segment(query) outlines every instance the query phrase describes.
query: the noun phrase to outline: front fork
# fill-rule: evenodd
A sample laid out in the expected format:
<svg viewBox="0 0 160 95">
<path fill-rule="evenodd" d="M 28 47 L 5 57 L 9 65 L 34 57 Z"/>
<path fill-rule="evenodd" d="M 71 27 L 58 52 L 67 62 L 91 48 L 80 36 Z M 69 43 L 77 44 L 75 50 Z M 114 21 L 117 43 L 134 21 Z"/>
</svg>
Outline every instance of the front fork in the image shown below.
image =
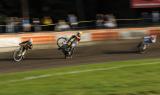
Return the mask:
<svg viewBox="0 0 160 95">
<path fill-rule="evenodd" d="M 26 52 L 26 50 L 25 48 L 22 52 L 22 56 L 24 56 Z"/>
<path fill-rule="evenodd" d="M 26 52 L 26 50 L 22 45 L 20 48 L 20 52 L 21 56 L 24 56 Z"/>
</svg>

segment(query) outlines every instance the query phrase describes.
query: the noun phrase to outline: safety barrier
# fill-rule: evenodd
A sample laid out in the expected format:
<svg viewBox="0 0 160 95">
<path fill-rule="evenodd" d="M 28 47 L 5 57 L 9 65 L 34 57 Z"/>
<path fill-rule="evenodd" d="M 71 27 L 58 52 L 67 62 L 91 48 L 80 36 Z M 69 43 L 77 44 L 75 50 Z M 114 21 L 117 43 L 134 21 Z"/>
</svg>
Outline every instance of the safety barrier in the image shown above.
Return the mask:
<svg viewBox="0 0 160 95">
<path fill-rule="evenodd" d="M 82 38 L 82 42 L 99 41 L 107 40 L 124 39 L 134 39 L 141 38 L 146 35 L 152 35 L 152 34 L 160 36 L 160 28 L 158 27 L 148 27 L 144 28 L 130 28 L 112 29 L 105 29 L 89 30 L 80 31 L 83 32 Z M 55 44 L 57 39 L 60 37 L 69 37 L 77 32 L 78 31 L 67 31 L 63 32 L 50 32 L 36 33 L 32 33 L 14 34 L 8 34 L 0 35 L 0 42 L 1 46 L 0 47 L 7 47 L 18 46 L 19 43 L 23 41 L 27 40 L 31 38 L 33 39 L 33 44 Z"/>
<path fill-rule="evenodd" d="M 10 47 L 17 46 L 21 41 L 20 42 L 21 38 L 13 36 L 5 35 L 2 36 L 1 34 L 0 39 L 0 48 L 3 47 Z"/>
<path fill-rule="evenodd" d="M 110 39 L 118 39 L 119 37 L 119 32 L 116 31 L 116 30 L 112 32 L 108 31 L 105 31 L 105 33 L 102 29 L 102 31 L 96 32 L 91 33 L 92 37 L 92 41 L 98 41 Z"/>
<path fill-rule="evenodd" d="M 155 35 L 160 36 L 160 27 L 155 27 L 157 28 L 153 27 L 150 27 L 149 29 L 149 33 L 147 34 L 151 35 Z"/>
<path fill-rule="evenodd" d="M 28 39 L 32 38 L 33 42 L 33 44 L 46 44 L 53 43 L 54 40 L 55 42 L 55 37 L 53 33 L 33 33 L 31 34 L 22 34 L 18 35 L 21 37 L 21 42 L 24 41 L 28 40 Z"/>
</svg>

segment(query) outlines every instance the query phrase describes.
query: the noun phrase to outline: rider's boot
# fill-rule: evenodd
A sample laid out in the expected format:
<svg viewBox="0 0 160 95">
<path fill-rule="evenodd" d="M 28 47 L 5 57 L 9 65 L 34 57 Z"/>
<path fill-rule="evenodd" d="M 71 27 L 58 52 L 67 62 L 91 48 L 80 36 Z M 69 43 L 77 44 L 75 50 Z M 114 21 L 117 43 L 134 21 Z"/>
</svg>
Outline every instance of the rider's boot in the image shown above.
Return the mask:
<svg viewBox="0 0 160 95">
<path fill-rule="evenodd" d="M 70 52 L 69 50 L 68 55 L 71 55 L 71 51 Z"/>
<path fill-rule="evenodd" d="M 22 54 L 19 53 L 18 56 L 20 57 Z"/>
</svg>

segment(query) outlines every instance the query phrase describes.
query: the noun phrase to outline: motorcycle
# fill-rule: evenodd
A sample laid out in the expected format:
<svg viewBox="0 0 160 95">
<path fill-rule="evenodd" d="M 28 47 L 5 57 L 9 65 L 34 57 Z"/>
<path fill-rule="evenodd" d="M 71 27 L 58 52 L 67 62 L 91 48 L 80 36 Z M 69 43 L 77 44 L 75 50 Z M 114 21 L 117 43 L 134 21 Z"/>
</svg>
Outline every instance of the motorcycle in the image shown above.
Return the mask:
<svg viewBox="0 0 160 95">
<path fill-rule="evenodd" d="M 57 45 L 60 51 L 61 49 L 63 53 L 66 60 L 69 56 L 69 58 L 73 58 L 72 57 L 75 47 L 72 47 L 73 41 L 67 41 L 69 40 L 65 37 L 60 37 L 60 39 L 59 37 L 57 41 Z"/>
<path fill-rule="evenodd" d="M 150 44 L 155 43 L 156 43 L 156 38 L 158 38 L 154 35 L 150 36 L 148 36 L 144 37 L 142 42 L 139 43 L 137 47 L 138 47 L 139 54 L 140 52 L 141 54 L 146 52 L 150 45 Z"/>
<path fill-rule="evenodd" d="M 20 42 L 19 47 L 18 49 L 14 51 L 13 57 L 14 61 L 18 62 L 24 59 L 25 56 L 27 51 L 30 49 L 32 49 L 32 43 L 29 45 L 28 43 L 24 44 L 21 44 Z"/>
</svg>

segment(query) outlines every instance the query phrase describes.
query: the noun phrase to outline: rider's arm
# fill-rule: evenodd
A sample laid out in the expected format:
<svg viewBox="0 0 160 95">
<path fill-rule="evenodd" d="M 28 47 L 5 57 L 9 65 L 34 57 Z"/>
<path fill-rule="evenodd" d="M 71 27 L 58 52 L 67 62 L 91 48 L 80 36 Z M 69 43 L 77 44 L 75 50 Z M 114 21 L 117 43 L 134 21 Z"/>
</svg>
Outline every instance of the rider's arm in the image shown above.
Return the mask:
<svg viewBox="0 0 160 95">
<path fill-rule="evenodd" d="M 26 46 L 30 48 L 31 50 L 33 45 L 31 45 L 33 44 L 28 41 L 25 41 L 20 43 L 21 46 L 25 46 L 26 48 Z"/>
<path fill-rule="evenodd" d="M 29 41 L 24 41 L 19 44 L 20 45 L 24 45 Z"/>
<path fill-rule="evenodd" d="M 33 47 L 33 46 L 32 42 L 29 42 L 28 40 L 27 44 L 30 49 L 34 48 Z"/>
<path fill-rule="evenodd" d="M 81 38 L 82 37 L 78 37 L 77 39 L 79 43 L 81 39 Z"/>
</svg>

